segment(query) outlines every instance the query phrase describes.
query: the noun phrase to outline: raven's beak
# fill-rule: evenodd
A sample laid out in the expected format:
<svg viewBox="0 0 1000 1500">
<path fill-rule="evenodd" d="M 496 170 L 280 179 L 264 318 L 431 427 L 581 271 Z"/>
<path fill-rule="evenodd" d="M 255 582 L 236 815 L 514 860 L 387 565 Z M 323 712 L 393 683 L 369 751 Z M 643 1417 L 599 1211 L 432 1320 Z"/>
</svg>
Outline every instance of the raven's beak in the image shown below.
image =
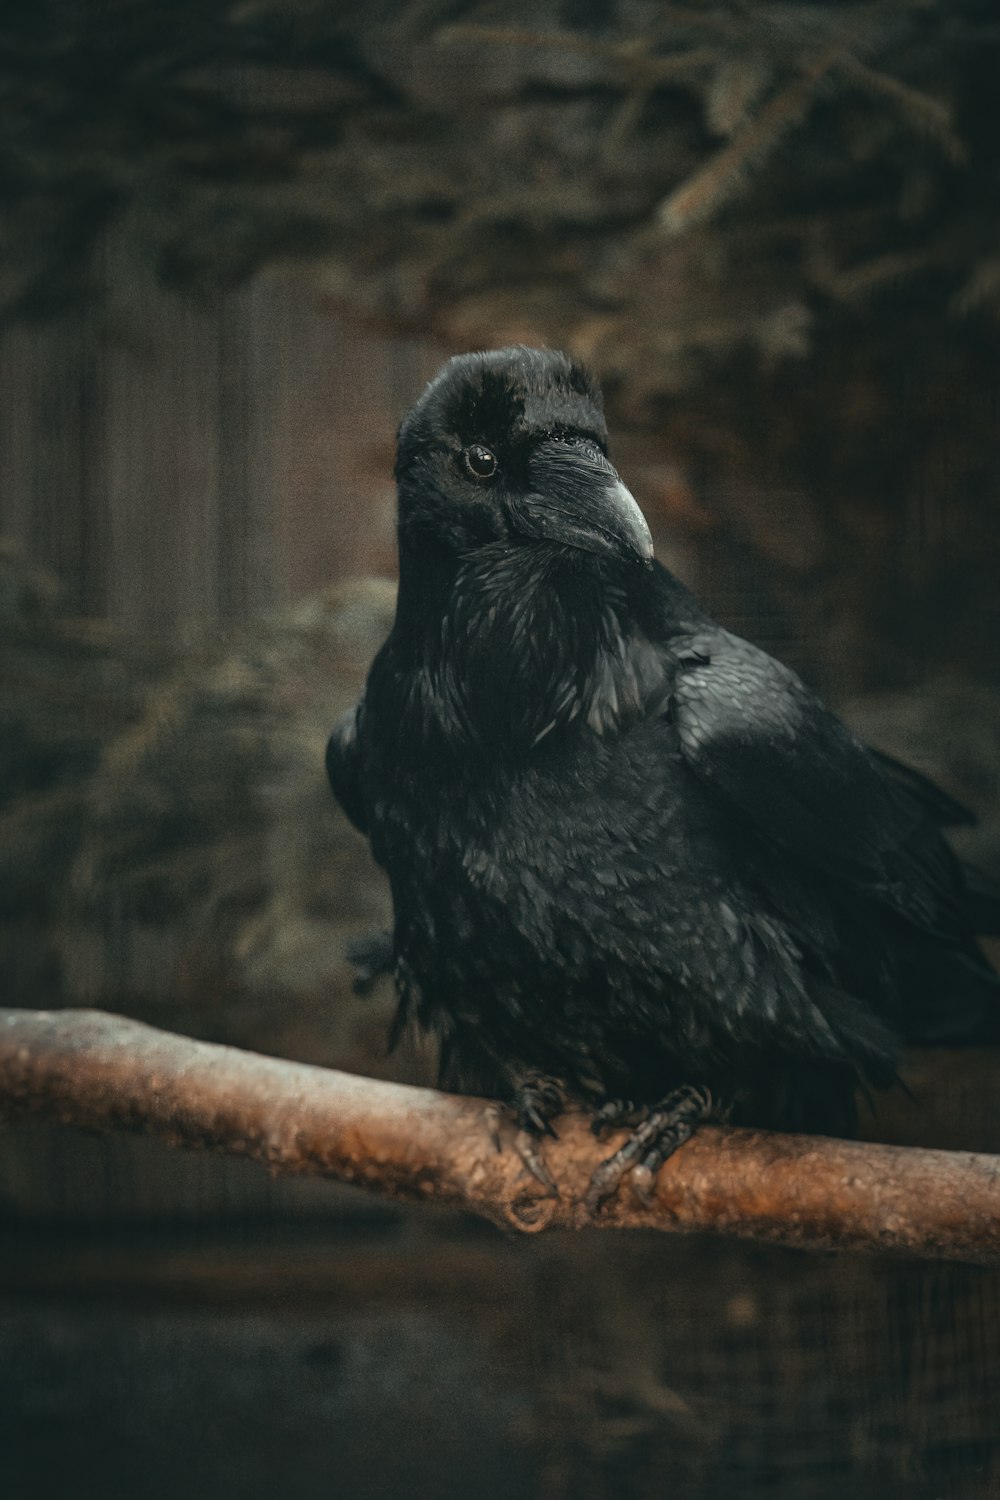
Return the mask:
<svg viewBox="0 0 1000 1500">
<path fill-rule="evenodd" d="M 529 461 L 528 493 L 508 499 L 508 510 L 513 528 L 523 534 L 598 553 L 605 552 L 649 563 L 653 556 L 653 542 L 646 520 L 633 496 L 596 445 L 549 440 L 536 446 Z"/>
</svg>

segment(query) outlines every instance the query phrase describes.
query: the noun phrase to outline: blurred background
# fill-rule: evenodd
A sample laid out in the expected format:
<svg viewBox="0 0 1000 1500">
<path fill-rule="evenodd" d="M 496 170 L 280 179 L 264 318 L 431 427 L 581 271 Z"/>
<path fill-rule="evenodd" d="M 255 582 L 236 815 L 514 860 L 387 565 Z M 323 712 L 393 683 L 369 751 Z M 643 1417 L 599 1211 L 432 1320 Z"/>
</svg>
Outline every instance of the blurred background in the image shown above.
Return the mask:
<svg viewBox="0 0 1000 1500">
<path fill-rule="evenodd" d="M 995 100 L 1000 21 L 990 0 L 668 4 L 663 0 L 338 0 L 7 0 L 0 21 L 0 967 L 9 1005 L 98 1005 L 184 1033 L 356 1071 L 427 1082 L 432 1058 L 384 1051 L 391 992 L 354 996 L 344 942 L 387 919 L 385 884 L 328 794 L 321 765 L 327 728 L 356 693 L 393 616 L 393 435 L 399 419 L 447 354 L 518 341 L 567 347 L 604 383 L 614 460 L 647 512 L 660 555 L 723 621 L 800 669 L 866 738 L 932 775 L 980 815 L 961 851 L 1000 876 L 1000 202 Z M 248 1164 L 32 1126 L 0 1132 L 0 1493 L 21 1497 L 372 1497 L 753 1497 L 972 1500 L 1000 1495 L 1000 1275 L 990 1272 L 637 1235 L 547 1236 L 520 1244 L 461 1218 L 402 1211 L 330 1184 L 272 1181 Z M 879 1138 L 1000 1152 L 999 1057 L 979 1051 L 913 1059 L 913 1100 L 890 1101 L 867 1126 Z"/>
</svg>

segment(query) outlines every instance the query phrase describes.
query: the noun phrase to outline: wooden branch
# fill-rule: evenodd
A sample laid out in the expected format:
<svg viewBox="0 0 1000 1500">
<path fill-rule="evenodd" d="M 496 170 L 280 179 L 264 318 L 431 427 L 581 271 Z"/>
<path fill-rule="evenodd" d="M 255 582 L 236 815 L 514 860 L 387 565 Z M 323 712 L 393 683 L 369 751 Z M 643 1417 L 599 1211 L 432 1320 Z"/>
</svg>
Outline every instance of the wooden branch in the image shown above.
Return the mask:
<svg viewBox="0 0 1000 1500">
<path fill-rule="evenodd" d="M 543 1146 L 548 1168 L 560 1185 L 559 1197 L 547 1196 L 512 1148 L 513 1132 L 497 1106 L 484 1101 L 373 1080 L 195 1041 L 101 1012 L 2 1010 L 0 1014 L 0 1119 L 35 1118 L 71 1126 L 151 1134 L 175 1146 L 208 1148 L 253 1158 L 277 1173 L 314 1174 L 363 1186 L 402 1200 L 449 1203 L 521 1232 L 592 1225 L 728 1234 L 812 1249 L 856 1248 L 983 1263 L 1000 1263 L 1000 1157 L 705 1127 L 661 1169 L 650 1204 L 633 1197 L 627 1185 L 594 1216 L 583 1202 L 591 1172 L 618 1142 L 595 1140 L 582 1116 L 568 1115 L 557 1123 L 558 1139 Z"/>
</svg>

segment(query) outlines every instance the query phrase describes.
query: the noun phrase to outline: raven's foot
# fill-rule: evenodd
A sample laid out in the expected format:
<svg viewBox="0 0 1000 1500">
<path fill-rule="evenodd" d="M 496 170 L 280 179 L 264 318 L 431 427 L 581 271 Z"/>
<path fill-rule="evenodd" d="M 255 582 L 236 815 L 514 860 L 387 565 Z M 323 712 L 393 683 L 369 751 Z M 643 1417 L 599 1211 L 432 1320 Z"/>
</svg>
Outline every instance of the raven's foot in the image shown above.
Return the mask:
<svg viewBox="0 0 1000 1500">
<path fill-rule="evenodd" d="M 620 1185 L 626 1173 L 633 1169 L 632 1188 L 643 1201 L 650 1202 L 656 1175 L 660 1167 L 676 1149 L 689 1139 L 698 1125 L 718 1112 L 709 1089 L 702 1087 L 687 1086 L 675 1090 L 657 1105 L 643 1112 L 643 1118 L 625 1144 L 597 1168 L 592 1177 L 585 1201 L 588 1212 L 595 1213 Z M 592 1125 L 596 1133 L 635 1117 L 638 1112 L 625 1101 L 609 1101 L 598 1112 Z"/>
<path fill-rule="evenodd" d="M 355 994 L 367 995 L 374 987 L 380 977 L 392 974 L 395 964 L 392 933 L 386 930 L 378 930 L 362 935 L 348 943 L 345 950 L 346 956 L 357 971 L 351 985 Z"/>
<path fill-rule="evenodd" d="M 501 1116 L 513 1121 L 515 1128 L 512 1146 L 525 1168 L 547 1190 L 548 1196 L 559 1197 L 558 1186 L 539 1151 L 539 1138 L 544 1135 L 557 1139 L 551 1120 L 566 1109 L 565 1091 L 560 1081 L 548 1075 L 530 1073 L 520 1077 L 511 1103 L 498 1110 L 494 1130 L 494 1142 L 498 1150 L 502 1150 Z"/>
<path fill-rule="evenodd" d="M 547 1191 L 548 1196 L 559 1198 L 559 1188 L 538 1149 L 537 1136 L 528 1130 L 518 1129 L 514 1139 L 514 1150 L 527 1170 Z"/>
<path fill-rule="evenodd" d="M 550 1121 L 565 1111 L 567 1104 L 565 1088 L 558 1078 L 546 1074 L 532 1073 L 524 1077 L 519 1081 L 515 1091 L 512 1106 L 516 1119 L 523 1130 L 557 1139 L 557 1134 Z"/>
<path fill-rule="evenodd" d="M 633 1128 L 641 1123 L 648 1112 L 648 1106 L 644 1106 L 627 1099 L 615 1098 L 606 1100 L 593 1114 L 590 1125 L 593 1135 L 600 1137 L 616 1129 L 626 1126 Z"/>
</svg>

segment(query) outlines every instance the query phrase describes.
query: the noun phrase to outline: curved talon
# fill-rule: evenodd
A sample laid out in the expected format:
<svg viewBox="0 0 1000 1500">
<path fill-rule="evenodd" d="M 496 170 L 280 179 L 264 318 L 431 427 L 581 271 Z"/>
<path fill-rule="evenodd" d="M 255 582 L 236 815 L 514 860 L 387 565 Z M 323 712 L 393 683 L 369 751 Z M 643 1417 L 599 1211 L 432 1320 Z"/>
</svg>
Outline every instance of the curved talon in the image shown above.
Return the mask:
<svg viewBox="0 0 1000 1500">
<path fill-rule="evenodd" d="M 530 1173 L 547 1191 L 546 1196 L 559 1198 L 558 1186 L 548 1169 L 543 1159 L 535 1148 L 534 1139 L 528 1131 L 522 1129 L 517 1132 L 514 1142 L 514 1148 L 522 1163 Z"/>
<path fill-rule="evenodd" d="M 674 1091 L 659 1104 L 651 1108 L 623 1146 L 597 1168 L 592 1177 L 585 1201 L 588 1211 L 594 1214 L 619 1186 L 626 1173 L 633 1169 L 633 1187 L 647 1205 L 652 1199 L 655 1180 L 659 1169 L 672 1153 L 690 1137 L 697 1126 L 715 1112 L 716 1107 L 709 1089 L 701 1086 L 685 1086 Z"/>
<path fill-rule="evenodd" d="M 500 1104 L 490 1104 L 487 1109 L 486 1114 L 491 1142 L 497 1153 L 501 1153 L 503 1149 L 503 1142 L 501 1132 L 504 1112 Z"/>
<path fill-rule="evenodd" d="M 525 1078 L 517 1088 L 513 1103 L 514 1113 L 522 1129 L 558 1140 L 557 1134 L 551 1123 L 551 1118 L 563 1112 L 566 1106 L 565 1092 L 559 1081 L 546 1075 L 532 1075 Z"/>
<path fill-rule="evenodd" d="M 559 1139 L 558 1135 L 548 1119 L 544 1116 L 534 1104 L 525 1104 L 520 1111 L 520 1118 L 523 1127 L 531 1130 L 540 1135 L 545 1135 L 555 1140 Z"/>
</svg>

